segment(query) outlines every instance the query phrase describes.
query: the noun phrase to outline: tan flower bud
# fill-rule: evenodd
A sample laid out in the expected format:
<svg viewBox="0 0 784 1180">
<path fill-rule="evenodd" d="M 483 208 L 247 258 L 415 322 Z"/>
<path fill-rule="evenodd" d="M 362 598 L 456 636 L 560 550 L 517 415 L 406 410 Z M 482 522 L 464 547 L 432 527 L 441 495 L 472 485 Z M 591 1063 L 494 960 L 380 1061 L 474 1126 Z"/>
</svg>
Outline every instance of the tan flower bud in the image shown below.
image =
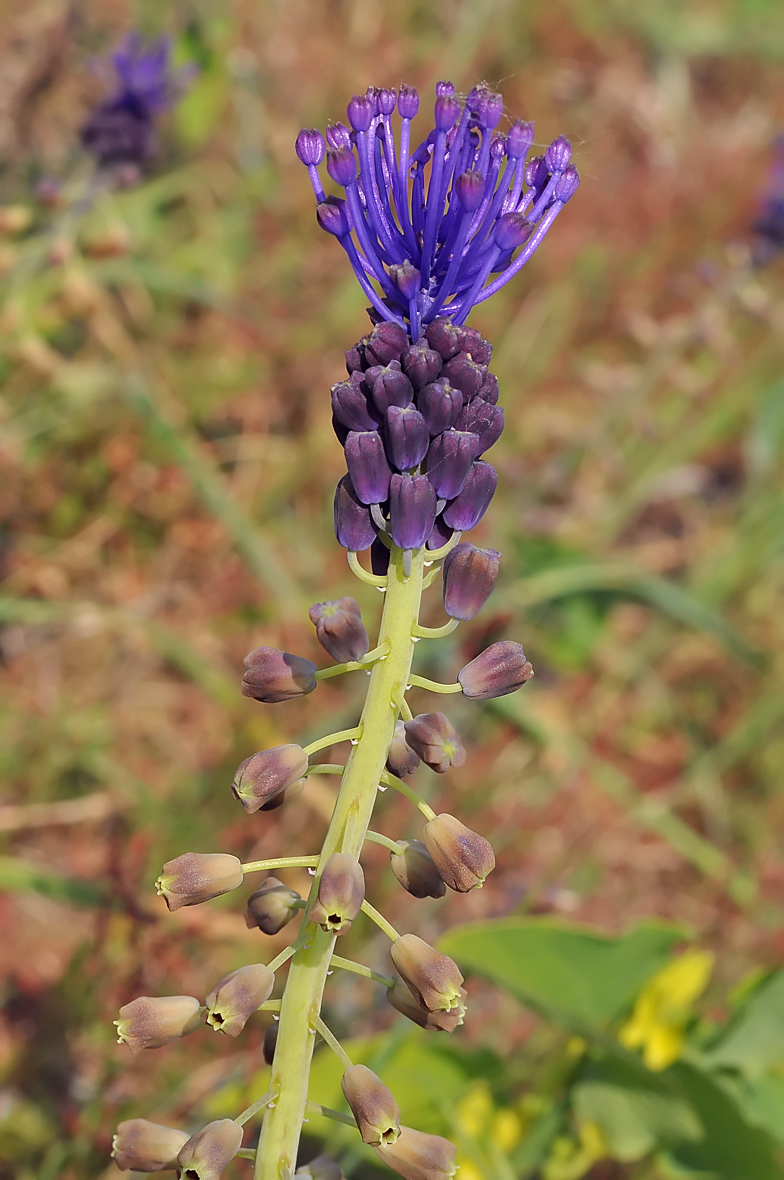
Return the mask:
<svg viewBox="0 0 784 1180">
<path fill-rule="evenodd" d="M 464 988 L 460 989 L 458 1005 L 449 1011 L 430 1012 L 415 996 L 399 976 L 395 976 L 394 983 L 387 991 L 387 999 L 396 1010 L 426 1030 L 444 1031 L 450 1033 L 463 1024 L 465 1013 L 465 1005 L 466 993 Z"/>
<path fill-rule="evenodd" d="M 502 641 L 492 645 L 462 668 L 457 677 L 464 697 L 474 700 L 489 700 L 515 691 L 535 675 L 532 666 L 526 659 L 522 646 L 512 641 Z"/>
<path fill-rule="evenodd" d="M 317 899 L 310 910 L 309 917 L 326 931 L 340 935 L 345 934 L 360 911 L 365 891 L 364 873 L 358 862 L 348 854 L 334 853 L 328 859 L 319 882 Z"/>
<path fill-rule="evenodd" d="M 205 1002 L 207 1010 L 203 1015 L 204 1021 L 217 1031 L 236 1038 L 242 1030 L 248 1019 L 270 996 L 274 983 L 274 974 L 264 964 L 254 964 L 237 969 L 221 980 L 207 996 Z"/>
<path fill-rule="evenodd" d="M 373 1145 L 394 1143 L 400 1134 L 400 1111 L 390 1091 L 370 1069 L 363 1065 L 355 1065 L 345 1071 L 341 1083 L 343 1092 L 352 1110 L 363 1142 Z"/>
<path fill-rule="evenodd" d="M 382 1145 L 374 1148 L 379 1159 L 405 1180 L 451 1180 L 457 1171 L 457 1166 L 455 1161 L 456 1149 L 449 1141 L 439 1136 L 428 1134 L 403 1126 L 399 1137 L 396 1142 L 390 1145 Z"/>
<path fill-rule="evenodd" d="M 294 1180 L 341 1180 L 345 1180 L 344 1173 L 338 1164 L 325 1153 L 317 1157 L 308 1164 L 300 1167 L 295 1175 Z"/>
<path fill-rule="evenodd" d="M 300 894 L 287 887 L 274 876 L 269 876 L 262 884 L 248 899 L 245 918 L 248 929 L 258 928 L 267 935 L 274 935 L 286 926 L 296 915 L 300 907 L 296 907 L 292 904 L 302 900 Z"/>
<path fill-rule="evenodd" d="M 453 816 L 443 812 L 427 823 L 423 832 L 425 845 L 441 877 L 452 890 L 463 893 L 482 886 L 487 876 L 495 866 L 495 859 L 492 847 L 485 838 L 474 832 Z"/>
<path fill-rule="evenodd" d="M 420 759 L 418 755 L 407 743 L 405 726 L 404 722 L 398 720 L 389 750 L 386 765 L 388 771 L 401 779 L 414 772 L 420 764 Z"/>
<path fill-rule="evenodd" d="M 256 753 L 242 762 L 235 773 L 231 790 L 248 814 L 253 814 L 301 779 L 308 767 L 308 758 L 301 746 L 294 744 L 287 744 Z"/>
<path fill-rule="evenodd" d="M 176 1165 L 176 1156 L 188 1138 L 188 1133 L 142 1119 L 132 1119 L 120 1123 L 113 1138 L 111 1154 L 118 1169 L 149 1173 L 174 1169 Z"/>
<path fill-rule="evenodd" d="M 274 1023 L 266 1029 L 263 1042 L 263 1057 L 266 1064 L 271 1066 L 273 1062 L 278 1032 L 278 1024 Z"/>
<path fill-rule="evenodd" d="M 419 898 L 431 897 L 438 898 L 444 896 L 446 887 L 432 858 L 425 844 L 418 840 L 400 841 L 400 853 L 390 853 L 390 862 L 392 870 L 398 881 L 413 896 Z"/>
<path fill-rule="evenodd" d="M 233 1120 L 225 1119 L 209 1123 L 189 1139 L 180 1150 L 177 1157 L 177 1180 L 218 1180 L 223 1170 L 236 1155 L 242 1143 L 243 1131 Z"/>
<path fill-rule="evenodd" d="M 118 1042 L 128 1044 L 132 1052 L 136 1053 L 143 1049 L 158 1048 L 185 1036 L 200 1026 L 200 1004 L 198 999 L 187 996 L 147 997 L 141 996 L 119 1009 L 119 1019 L 113 1022 L 117 1028 Z"/>
<path fill-rule="evenodd" d="M 263 812 L 267 812 L 272 811 L 296 799 L 303 793 L 308 781 L 306 776 L 297 780 L 278 794 L 274 796 L 261 806 L 259 810 Z"/>
<path fill-rule="evenodd" d="M 359 660 L 369 651 L 368 637 L 362 621 L 359 605 L 353 597 L 347 596 L 336 600 L 314 604 L 309 611 L 309 618 L 316 628 L 317 636 L 322 647 L 339 663 Z"/>
<path fill-rule="evenodd" d="M 203 854 L 190 852 L 182 855 L 166 863 L 155 885 L 158 895 L 163 896 L 170 911 L 209 900 L 239 887 L 243 880 L 242 866 L 238 858 L 230 854 L 216 853 Z"/>
<path fill-rule="evenodd" d="M 243 694 L 265 703 L 277 703 L 308 694 L 316 688 L 317 682 L 315 678 L 316 665 L 304 658 L 272 648 L 263 646 L 252 651 L 244 660 L 245 671 L 241 688 Z"/>
<path fill-rule="evenodd" d="M 406 934 L 392 943 L 391 956 L 398 972 L 413 994 L 418 999 L 431 1011 L 450 1011 L 459 1005 L 463 977 L 454 961 L 444 954 L 436 950 L 414 934 Z"/>
<path fill-rule="evenodd" d="M 439 773 L 444 773 L 453 767 L 458 768 L 464 765 L 466 758 L 466 752 L 455 729 L 443 713 L 434 713 L 418 715 L 411 720 L 404 723 L 407 743 L 428 767 Z"/>
</svg>

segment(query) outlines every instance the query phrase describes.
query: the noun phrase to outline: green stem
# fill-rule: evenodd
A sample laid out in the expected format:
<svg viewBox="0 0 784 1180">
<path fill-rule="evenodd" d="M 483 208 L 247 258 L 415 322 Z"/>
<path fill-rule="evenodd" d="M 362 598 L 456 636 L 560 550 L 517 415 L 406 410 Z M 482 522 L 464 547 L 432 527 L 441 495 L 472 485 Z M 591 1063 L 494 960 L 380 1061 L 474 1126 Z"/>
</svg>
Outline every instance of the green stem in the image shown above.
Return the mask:
<svg viewBox="0 0 784 1180">
<path fill-rule="evenodd" d="M 414 646 L 412 630 L 418 619 L 425 553 L 421 550 L 413 552 L 410 576 L 403 578 L 403 552 L 392 548 L 378 645 L 389 642 L 389 654 L 373 666 L 360 725 L 359 741 L 351 749 L 310 897 L 315 898 L 320 872 L 329 856 L 338 851 L 358 858 L 364 841 L 399 711 L 394 701 L 408 683 Z M 318 1016 L 336 937 L 312 925 L 304 925 L 310 939 L 292 958 L 284 992 L 270 1085 L 279 1087 L 279 1099 L 265 1114 L 256 1159 L 255 1180 L 282 1180 L 294 1172 L 302 1123 L 306 1110 L 308 1083 L 314 1038 L 310 1028 L 314 1016 Z"/>
<path fill-rule="evenodd" d="M 315 1102 L 308 1101 L 305 1105 L 308 1112 L 319 1114 L 328 1119 L 356 1128 L 356 1122 L 352 1117 L 336 1111 Z"/>
<path fill-rule="evenodd" d="M 337 1039 L 318 1014 L 311 1019 L 312 1026 L 315 1030 L 338 1058 L 346 1069 L 352 1067 L 353 1063 Z"/>
<path fill-rule="evenodd" d="M 317 681 L 334 677 L 350 671 L 368 670 L 376 660 L 386 657 L 387 651 L 385 645 L 380 645 L 368 653 L 359 660 L 341 663 L 318 671 L 314 674 Z"/>
<path fill-rule="evenodd" d="M 458 682 L 450 684 L 445 684 L 433 681 L 427 678 L 412 674 L 409 677 L 409 685 L 412 687 L 419 687 L 441 694 L 450 694 L 462 692 L 462 687 Z"/>
<path fill-rule="evenodd" d="M 363 568 L 360 563 L 356 552 L 348 550 L 348 562 L 352 571 L 359 580 L 375 587 L 386 590 L 387 584 L 387 578 L 370 573 Z"/>
<path fill-rule="evenodd" d="M 274 869 L 297 867 L 316 867 L 319 862 L 319 857 L 314 855 L 277 858 L 244 863 L 240 866 L 244 874 Z"/>
<path fill-rule="evenodd" d="M 233 1121 L 242 1126 L 248 1121 L 257 1113 L 266 1107 L 275 1097 L 276 1092 L 273 1087 L 264 1095 L 241 1113 Z"/>
<path fill-rule="evenodd" d="M 418 793 L 403 780 L 394 775 L 384 772 L 380 777 L 380 782 L 385 786 L 393 788 L 413 802 L 422 813 L 429 820 L 436 818 L 436 814 L 433 810 L 421 797 Z"/>
<path fill-rule="evenodd" d="M 394 979 L 374 971 L 366 966 L 333 954 L 331 961 L 331 966 L 346 970 L 379 983 L 388 989 L 394 985 Z"/>
<path fill-rule="evenodd" d="M 362 911 L 394 942 L 398 940 L 400 936 L 393 926 L 370 903 L 365 900 L 362 903 Z"/>
<path fill-rule="evenodd" d="M 304 753 L 309 757 L 320 750 L 343 741 L 353 741 L 359 738 L 362 732 L 362 725 L 349 729 L 335 732 L 313 742 L 304 748 Z"/>
<path fill-rule="evenodd" d="M 308 767 L 305 772 L 305 776 L 308 777 L 315 774 L 342 775 L 345 769 L 344 764 L 333 764 L 325 763 L 323 764 L 315 764 Z"/>
<path fill-rule="evenodd" d="M 391 852 L 397 854 L 401 852 L 401 847 L 399 843 L 384 835 L 371 830 L 366 831 L 366 840 L 380 845 L 386 848 Z"/>
<path fill-rule="evenodd" d="M 298 948 L 296 944 L 291 944 L 282 951 L 267 965 L 269 970 L 274 973 L 281 966 L 292 957 Z M 280 1008 L 280 1001 L 277 1001 L 278 1009 Z"/>
<path fill-rule="evenodd" d="M 459 620 L 455 618 L 451 618 L 443 626 L 436 628 L 425 627 L 419 624 L 415 625 L 413 632 L 414 637 L 419 638 L 437 639 L 445 637 L 454 632 L 459 625 Z"/>
</svg>

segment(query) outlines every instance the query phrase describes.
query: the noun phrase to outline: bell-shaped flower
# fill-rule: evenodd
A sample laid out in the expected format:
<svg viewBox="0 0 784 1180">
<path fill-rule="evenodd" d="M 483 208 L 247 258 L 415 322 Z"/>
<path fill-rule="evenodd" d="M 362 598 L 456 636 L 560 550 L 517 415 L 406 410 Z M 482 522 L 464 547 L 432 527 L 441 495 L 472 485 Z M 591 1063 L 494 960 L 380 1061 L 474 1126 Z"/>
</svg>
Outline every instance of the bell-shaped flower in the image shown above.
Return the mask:
<svg viewBox="0 0 784 1180">
<path fill-rule="evenodd" d="M 138 1118 L 120 1122 L 113 1138 L 111 1154 L 118 1169 L 147 1173 L 174 1170 L 177 1154 L 189 1137 L 186 1132 Z"/>
<path fill-rule="evenodd" d="M 244 1028 L 249 1018 L 270 996 L 274 983 L 274 975 L 265 964 L 252 964 L 236 970 L 219 981 L 206 997 L 206 1010 L 201 1018 L 216 1031 L 236 1038 Z"/>
<path fill-rule="evenodd" d="M 464 893 L 482 885 L 495 866 L 495 859 L 492 847 L 485 838 L 474 832 L 453 816 L 443 812 L 424 826 L 424 843 L 442 880 L 454 891 Z"/>
<path fill-rule="evenodd" d="M 361 660 L 370 648 L 367 633 L 363 624 L 359 605 L 353 597 L 345 596 L 339 599 L 315 604 L 309 608 L 309 618 L 316 628 L 317 637 L 322 647 L 339 663 Z"/>
<path fill-rule="evenodd" d="M 121 1007 L 118 1020 L 114 1021 L 117 1031 L 118 1043 L 126 1043 L 134 1054 L 145 1049 L 162 1047 L 194 1031 L 200 1024 L 200 1003 L 195 997 L 185 996 L 146 997 L 142 996 Z"/>
<path fill-rule="evenodd" d="M 335 853 L 329 857 L 319 880 L 316 900 L 309 910 L 309 919 L 320 925 L 325 931 L 339 935 L 345 934 L 360 911 L 365 893 L 365 883 L 363 871 L 357 860 L 347 854 Z"/>
<path fill-rule="evenodd" d="M 296 903 L 301 902 L 300 894 L 286 886 L 273 876 L 269 876 L 262 884 L 248 899 L 245 916 L 246 926 L 250 929 L 257 928 L 267 935 L 275 935 L 288 924 L 296 915 L 300 908 Z"/>
<path fill-rule="evenodd" d="M 404 723 L 407 743 L 425 764 L 438 773 L 444 773 L 453 768 L 458 768 L 464 765 L 466 758 L 466 752 L 455 729 L 443 713 L 436 712 L 414 716 L 412 720 Z"/>
<path fill-rule="evenodd" d="M 252 814 L 302 778 L 308 767 L 308 758 L 301 746 L 294 744 L 287 744 L 256 753 L 243 761 L 237 769 L 232 785 L 232 792 L 248 814 Z"/>
<path fill-rule="evenodd" d="M 462 689 L 463 696 L 472 700 L 483 700 L 492 699 L 516 691 L 534 675 L 532 666 L 526 659 L 522 646 L 512 641 L 501 641 L 492 645 L 462 668 L 457 677 Z"/>
<path fill-rule="evenodd" d="M 156 882 L 156 890 L 159 896 L 163 896 L 170 911 L 174 911 L 182 907 L 198 904 L 234 890 L 242 884 L 243 874 L 241 862 L 235 855 L 220 853 L 198 853 L 188 852 L 164 864 L 162 872 Z"/>
<path fill-rule="evenodd" d="M 316 665 L 304 658 L 263 645 L 250 653 L 244 659 L 245 672 L 241 686 L 243 695 L 265 703 L 277 703 L 308 694 L 316 688 L 317 683 L 315 677 Z"/>
<path fill-rule="evenodd" d="M 420 898 L 431 897 L 438 898 L 445 894 L 445 883 L 425 843 L 419 840 L 399 841 L 399 852 L 390 852 L 390 862 L 393 873 L 399 882 L 413 897 Z"/>
<path fill-rule="evenodd" d="M 391 1092 L 376 1074 L 364 1065 L 354 1065 L 345 1070 L 341 1084 L 342 1090 L 355 1118 L 363 1142 L 374 1146 L 395 1143 L 400 1133 L 400 1111 Z"/>
<path fill-rule="evenodd" d="M 189 1139 L 181 1149 L 177 1157 L 177 1180 L 217 1180 L 239 1150 L 242 1142 L 243 1130 L 236 1122 L 230 1119 L 223 1119 L 209 1123 Z"/>
<path fill-rule="evenodd" d="M 454 961 L 413 934 L 407 934 L 400 937 L 392 944 L 391 956 L 398 972 L 415 997 L 430 1011 L 450 1011 L 461 1004 L 461 989 L 463 977 Z"/>
</svg>

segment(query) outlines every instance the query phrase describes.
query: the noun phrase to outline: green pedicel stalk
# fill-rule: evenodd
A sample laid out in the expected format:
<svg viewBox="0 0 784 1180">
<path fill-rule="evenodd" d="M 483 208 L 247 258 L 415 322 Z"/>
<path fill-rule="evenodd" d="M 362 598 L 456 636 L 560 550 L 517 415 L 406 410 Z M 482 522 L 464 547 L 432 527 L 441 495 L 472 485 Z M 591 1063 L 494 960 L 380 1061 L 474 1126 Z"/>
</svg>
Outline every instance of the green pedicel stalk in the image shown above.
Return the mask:
<svg viewBox="0 0 784 1180">
<path fill-rule="evenodd" d="M 403 577 L 403 551 L 392 548 L 378 646 L 388 642 L 388 654 L 373 665 L 367 697 L 360 722 L 361 737 L 351 750 L 311 891 L 309 904 L 315 899 L 321 870 L 332 852 L 342 852 L 359 859 L 400 709 L 398 705 L 409 681 L 424 575 L 425 550 L 413 552 L 410 577 Z M 308 942 L 292 958 L 282 1002 L 270 1086 L 278 1098 L 266 1109 L 256 1157 L 255 1180 L 289 1180 L 295 1169 L 301 1128 L 306 1109 L 310 1066 L 315 1040 L 314 1022 L 319 1013 L 336 937 L 311 924 L 307 930 Z"/>
</svg>

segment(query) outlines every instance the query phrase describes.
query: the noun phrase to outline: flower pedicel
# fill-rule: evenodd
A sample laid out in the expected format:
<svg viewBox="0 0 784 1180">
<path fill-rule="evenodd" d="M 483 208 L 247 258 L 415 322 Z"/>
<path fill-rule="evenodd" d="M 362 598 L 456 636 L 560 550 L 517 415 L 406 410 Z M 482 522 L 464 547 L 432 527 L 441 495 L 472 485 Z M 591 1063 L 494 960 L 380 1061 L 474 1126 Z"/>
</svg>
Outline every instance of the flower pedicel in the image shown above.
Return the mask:
<svg viewBox="0 0 784 1180">
<path fill-rule="evenodd" d="M 202 1026 L 236 1036 L 257 1009 L 280 1009 L 279 1022 L 264 1036 L 264 1058 L 271 1066 L 268 1092 L 234 1118 L 212 1123 L 193 1135 L 136 1119 L 120 1124 L 113 1149 L 119 1167 L 161 1171 L 173 1167 L 187 1180 L 215 1179 L 236 1154 L 255 1158 L 254 1180 L 341 1179 L 341 1166 L 327 1156 L 298 1164 L 299 1138 L 309 1109 L 307 1080 L 317 1035 L 339 1056 L 343 1066 L 343 1090 L 363 1140 L 404 1180 L 446 1180 L 455 1174 L 455 1148 L 443 1138 L 400 1125 L 395 1099 L 379 1077 L 350 1059 L 319 1015 L 330 969 L 341 965 L 384 982 L 390 1004 L 424 1029 L 452 1032 L 465 1015 L 464 979 L 454 962 L 413 934 L 400 934 L 366 901 L 361 859 L 367 838 L 388 846 L 395 877 L 416 898 L 479 887 L 495 864 L 491 844 L 449 813 L 437 816 L 407 781 L 422 760 L 441 774 L 465 762 L 465 748 L 445 714 L 437 710 L 414 717 L 405 696 L 411 686 L 480 701 L 514 691 L 534 674 L 519 643 L 501 640 L 463 667 L 451 684 L 437 684 L 411 672 L 415 641 L 449 634 L 461 620 L 473 619 L 493 591 L 501 555 L 461 539 L 485 514 L 497 486 L 496 470 L 485 457 L 504 429 L 497 381 L 489 369 L 493 346 L 465 323 L 472 308 L 494 294 L 526 264 L 579 184 L 568 141 L 560 136 L 539 156 L 530 157 L 534 125 L 516 120 L 501 133 L 502 97 L 480 84 L 462 102 L 449 82 L 437 84 L 433 128 L 414 146 L 411 127 L 421 102 L 414 88 L 372 88 L 348 103 L 347 122 L 299 132 L 295 151 L 311 177 L 319 225 L 340 243 L 370 304 L 371 330 L 346 352 L 347 377 L 331 388 L 333 425 L 348 467 L 335 492 L 334 529 L 356 576 L 385 593 L 377 644 L 371 649 L 357 603 L 349 597 L 315 604 L 309 612 L 320 642 L 338 663 L 320 670 L 308 659 L 263 646 L 246 657 L 242 693 L 268 705 L 309 694 L 323 678 L 361 669 L 371 674 L 359 724 L 301 747 L 288 745 L 253 754 L 239 767 L 232 790 L 247 812 L 267 811 L 297 797 L 312 772 L 340 773 L 342 783 L 321 852 L 241 864 L 227 854 L 185 853 L 168 863 L 158 885 L 170 908 L 196 904 L 236 888 L 245 874 L 309 866 L 316 872 L 309 897 L 303 900 L 272 875 L 248 899 L 246 922 L 263 932 L 276 933 L 302 910 L 302 923 L 293 943 L 270 962 L 239 968 L 217 984 L 202 1007 L 194 997 L 136 1000 L 122 1010 L 118 1029 L 134 1049 L 162 1045 Z M 335 955 L 337 937 L 367 916 L 388 935 L 396 976 L 386 979 Z M 396 788 L 426 819 L 421 840 L 394 841 L 369 829 L 378 786 Z M 421 596 L 442 570 L 446 625 L 427 629 L 418 622 Z M 318 750 L 351 741 L 346 766 L 312 764 Z M 282 1000 L 271 1000 L 275 971 L 290 959 Z M 261 1117 L 257 1146 L 241 1148 L 245 1123 Z M 370 549 L 370 573 L 357 555 Z M 340 191 L 327 195 L 324 173 Z"/>
</svg>

